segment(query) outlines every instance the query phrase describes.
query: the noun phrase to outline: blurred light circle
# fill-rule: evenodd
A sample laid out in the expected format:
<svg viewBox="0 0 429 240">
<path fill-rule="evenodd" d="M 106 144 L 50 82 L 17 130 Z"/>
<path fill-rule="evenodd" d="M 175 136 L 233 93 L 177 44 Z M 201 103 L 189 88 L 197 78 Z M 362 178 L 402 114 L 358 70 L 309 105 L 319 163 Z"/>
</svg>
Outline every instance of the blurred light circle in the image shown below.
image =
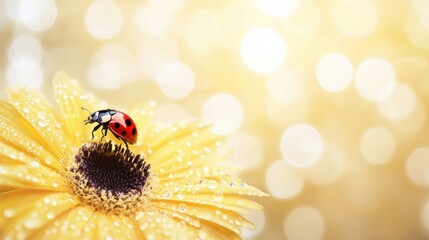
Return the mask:
<svg viewBox="0 0 429 240">
<path fill-rule="evenodd" d="M 385 128 L 380 127 L 377 127 L 366 130 L 362 136 L 360 142 L 360 150 L 365 160 L 369 163 L 377 165 L 385 163 L 391 159 L 395 151 L 395 139 L 393 135 L 390 131 Z"/>
<path fill-rule="evenodd" d="M 319 30 L 321 25 L 322 21 L 321 11 L 319 5 L 313 0 L 301 0 L 299 8 L 282 21 L 285 34 L 288 38 L 288 42 L 291 46 L 294 45 L 294 47 L 300 46 L 307 46 L 314 41 L 315 35 Z"/>
<path fill-rule="evenodd" d="M 250 210 L 248 214 L 245 215 L 246 219 L 247 219 L 255 225 L 255 229 L 252 229 L 242 228 L 242 235 L 243 239 L 253 239 L 256 237 L 264 230 L 266 221 L 266 215 L 264 211 L 265 210 Z"/>
<path fill-rule="evenodd" d="M 51 0 L 19 0 L 19 17 L 22 22 L 29 28 L 34 31 L 44 31 L 50 28 L 54 23 L 57 17 L 57 9 L 55 1 Z"/>
<path fill-rule="evenodd" d="M 207 54 L 211 52 L 216 45 L 222 35 L 221 31 L 222 27 L 221 26 L 218 18 L 214 12 L 203 10 L 198 11 L 194 12 L 187 17 L 189 22 L 186 27 L 184 34 L 184 39 L 187 47 L 194 52 L 200 54 Z"/>
<path fill-rule="evenodd" d="M 287 162 L 293 166 L 302 168 L 304 167 L 308 167 L 316 163 L 320 158 L 323 152 L 323 141 L 319 133 L 313 126 L 305 124 L 297 124 L 288 128 L 283 134 L 281 138 L 280 145 L 281 151 L 284 158 Z"/>
<path fill-rule="evenodd" d="M 423 15 L 424 14 L 428 14 L 429 12 L 429 2 L 426 0 L 411 0 L 411 5 L 415 11 Z"/>
<path fill-rule="evenodd" d="M 270 74 L 267 77 L 267 81 L 268 89 L 271 95 L 278 101 L 282 103 L 292 103 L 296 101 L 303 96 L 304 90 L 305 85 L 304 80 L 296 71 L 289 69 L 281 68 Z"/>
<path fill-rule="evenodd" d="M 120 30 L 122 26 L 123 18 L 121 10 L 115 1 L 109 0 L 94 0 L 88 8 L 85 14 L 85 24 L 88 31 L 91 35 L 97 38 L 102 39 L 107 39 L 112 37 L 116 35 Z"/>
<path fill-rule="evenodd" d="M 172 16 L 161 13 L 162 9 L 153 3 L 154 4 L 146 4 L 138 7 L 135 13 L 134 18 L 135 23 L 139 30 L 148 35 L 155 36 L 160 35 L 166 32 L 166 31 L 170 25 L 172 20 Z"/>
<path fill-rule="evenodd" d="M 160 68 L 169 62 L 173 61 L 177 59 L 178 53 L 178 48 L 176 43 L 173 39 L 166 37 L 146 37 L 140 41 L 137 48 L 138 60 L 138 64 L 140 73 L 146 76 L 150 76 L 150 79 L 154 79 Z"/>
<path fill-rule="evenodd" d="M 237 98 L 230 94 L 220 93 L 222 94 L 217 94 L 210 97 L 206 100 L 203 106 L 202 113 L 202 117 L 203 121 L 209 123 L 213 124 L 212 132 L 219 134 L 229 134 L 233 132 L 239 128 L 242 123 L 243 119 L 243 110 L 242 105 Z"/>
<path fill-rule="evenodd" d="M 152 5 L 161 11 L 162 11 L 162 14 L 174 14 L 178 12 L 184 8 L 188 4 L 189 0 L 150 0 L 148 4 Z"/>
<path fill-rule="evenodd" d="M 332 16 L 334 24 L 337 29 L 343 36 L 351 38 L 362 38 L 366 37 L 374 32 L 377 26 L 378 20 L 378 12 L 376 4 L 371 0 L 337 0 L 332 6 Z"/>
<path fill-rule="evenodd" d="M 190 119 L 190 117 L 187 111 L 182 106 L 175 104 L 164 104 L 166 105 L 157 106 L 154 111 L 154 117 L 153 115 L 154 122 L 164 124 L 172 124 L 188 120 Z"/>
<path fill-rule="evenodd" d="M 416 97 L 414 91 L 407 85 L 403 83 L 398 82 L 392 95 L 391 95 L 386 99 L 378 103 L 379 110 L 384 116 L 390 119 L 396 120 L 401 119 L 407 116 L 412 112 L 416 105 Z"/>
<path fill-rule="evenodd" d="M 267 187 L 271 195 L 277 198 L 282 199 L 286 199 L 294 197 L 301 192 L 303 187 L 304 183 L 302 176 L 293 169 L 283 160 L 280 160 L 273 163 L 269 168 L 266 174 L 266 181 Z"/>
<path fill-rule="evenodd" d="M 427 22 L 427 18 L 429 18 L 429 13 L 425 13 L 424 16 L 428 16 L 423 18 L 421 14 L 409 14 L 408 18 L 406 22 L 406 31 L 408 39 L 415 45 L 420 48 L 427 49 L 425 50 L 429 49 L 429 31 L 427 28 L 429 23 Z"/>
<path fill-rule="evenodd" d="M 30 57 L 21 57 L 10 62 L 6 70 L 6 77 L 8 85 L 14 87 L 19 87 L 24 86 L 29 87 L 35 89 L 39 89 L 43 86 L 44 80 L 44 73 L 42 68 L 38 60 Z"/>
<path fill-rule="evenodd" d="M 339 92 L 347 88 L 353 79 L 353 66 L 349 59 L 345 55 L 335 53 L 331 53 L 324 56 L 320 59 L 317 65 L 316 70 L 316 75 L 319 83 L 322 87 L 324 89 L 331 92 Z"/>
<path fill-rule="evenodd" d="M 312 167 L 306 168 L 304 172 L 306 180 L 307 180 L 315 184 L 328 184 L 334 181 L 342 174 L 344 167 L 345 157 L 344 159 L 344 154 L 341 148 L 329 144 L 325 144 L 322 156 L 320 160 L 316 162 Z"/>
<path fill-rule="evenodd" d="M 259 10 L 260 10 L 265 14 L 268 16 L 280 18 L 285 17 L 289 15 L 297 9 L 298 9 L 301 3 L 301 0 L 254 0 L 255 3 Z"/>
<path fill-rule="evenodd" d="M 390 96 L 394 91 L 396 83 L 396 79 L 395 72 L 393 68 L 390 63 L 383 59 L 375 58 L 364 60 L 357 68 L 355 75 L 355 85 L 358 92 L 362 97 L 368 100 L 373 101 L 380 101 L 384 100 Z"/>
<path fill-rule="evenodd" d="M 429 231 L 429 202 L 427 202 L 424 207 L 422 214 L 422 218 L 423 224 L 427 231 L 428 229 Z"/>
<path fill-rule="evenodd" d="M 413 151 L 411 155 L 409 157 L 407 161 L 407 171 L 408 175 L 412 181 L 416 184 L 425 186 L 429 186 L 429 147 L 422 147 Z"/>
<path fill-rule="evenodd" d="M 323 217 L 321 213 L 316 208 L 302 206 L 294 209 L 289 213 L 285 220 L 284 225 L 284 229 L 288 240 L 318 240 L 323 238 L 325 225 Z"/>
<path fill-rule="evenodd" d="M 411 135 L 415 134 L 425 126 L 426 120 L 426 105 L 421 101 L 417 99 L 416 101 L 416 105 L 413 111 L 408 115 L 403 118 L 398 120 L 392 121 L 390 123 L 394 128 L 395 126 L 395 131 L 396 131 L 402 134 Z"/>
<path fill-rule="evenodd" d="M 135 79 L 135 65 L 134 58 L 128 49 L 120 45 L 107 45 L 98 51 L 92 58 L 88 71 L 88 77 L 91 84 L 96 87 L 100 89 L 114 89 L 119 87 Z"/>
<path fill-rule="evenodd" d="M 285 43 L 279 34 L 275 31 L 271 29 L 265 28 L 258 28 L 260 29 L 255 29 L 247 33 L 243 40 L 241 44 L 241 55 L 247 67 L 256 72 L 261 73 L 267 73 L 272 72 L 276 70 L 282 65 L 284 61 L 286 56 L 287 50 Z"/>
<path fill-rule="evenodd" d="M 158 69 L 155 75 L 155 79 L 157 80 L 162 92 L 168 97 L 172 99 L 181 99 L 187 97 L 192 91 L 194 87 L 195 83 L 195 77 L 193 72 L 191 68 L 187 65 L 183 63 L 175 61 L 173 61 L 165 64 Z"/>
<path fill-rule="evenodd" d="M 230 161 L 243 167 L 247 169 L 255 168 L 261 164 L 263 158 L 263 154 L 261 140 L 254 136 L 247 133 L 240 132 L 230 135 L 225 145 L 225 147 L 233 149 L 233 155 Z"/>
<path fill-rule="evenodd" d="M 9 61 L 13 61 L 20 58 L 30 57 L 35 60 L 40 62 L 43 56 L 43 50 L 39 40 L 31 36 L 25 35 L 21 35 L 21 36 L 14 38 L 8 49 L 8 57 Z"/>
</svg>

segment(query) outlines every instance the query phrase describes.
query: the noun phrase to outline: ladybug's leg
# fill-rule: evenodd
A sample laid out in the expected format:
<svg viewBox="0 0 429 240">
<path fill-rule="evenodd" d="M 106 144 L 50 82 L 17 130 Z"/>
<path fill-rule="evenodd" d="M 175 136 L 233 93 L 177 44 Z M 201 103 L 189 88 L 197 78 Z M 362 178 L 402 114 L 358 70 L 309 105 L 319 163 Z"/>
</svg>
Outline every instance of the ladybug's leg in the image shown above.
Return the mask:
<svg viewBox="0 0 429 240">
<path fill-rule="evenodd" d="M 100 140 L 101 142 L 102 140 L 107 134 L 108 129 L 108 125 L 106 123 L 105 125 L 104 123 L 103 128 L 101 132 L 102 132 L 102 138 Z"/>
<path fill-rule="evenodd" d="M 91 141 L 94 137 L 94 132 L 98 130 L 102 125 L 103 124 L 100 124 L 96 125 L 93 129 L 91 135 L 92 133 L 92 138 Z"/>
<path fill-rule="evenodd" d="M 125 144 L 127 149 L 128 149 L 128 143 L 123 139 L 122 139 Z"/>
</svg>

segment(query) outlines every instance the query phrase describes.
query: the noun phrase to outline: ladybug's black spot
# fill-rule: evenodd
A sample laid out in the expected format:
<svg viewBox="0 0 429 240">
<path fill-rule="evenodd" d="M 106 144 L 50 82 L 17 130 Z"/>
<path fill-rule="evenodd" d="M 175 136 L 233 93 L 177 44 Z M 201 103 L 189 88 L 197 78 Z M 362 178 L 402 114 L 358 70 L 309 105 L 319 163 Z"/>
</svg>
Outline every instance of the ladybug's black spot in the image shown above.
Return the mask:
<svg viewBox="0 0 429 240">
<path fill-rule="evenodd" d="M 123 137 L 126 136 L 127 132 L 126 134 L 126 131 L 123 131 L 121 134 Z"/>
<path fill-rule="evenodd" d="M 132 130 L 132 135 L 135 135 L 137 130 L 136 130 L 135 126 Z"/>
<path fill-rule="evenodd" d="M 127 126 L 131 126 L 132 124 L 131 120 L 130 119 L 126 119 L 125 123 L 126 123 Z"/>
<path fill-rule="evenodd" d="M 115 128 L 119 128 L 120 126 L 120 125 L 117 121 L 114 125 Z"/>
</svg>

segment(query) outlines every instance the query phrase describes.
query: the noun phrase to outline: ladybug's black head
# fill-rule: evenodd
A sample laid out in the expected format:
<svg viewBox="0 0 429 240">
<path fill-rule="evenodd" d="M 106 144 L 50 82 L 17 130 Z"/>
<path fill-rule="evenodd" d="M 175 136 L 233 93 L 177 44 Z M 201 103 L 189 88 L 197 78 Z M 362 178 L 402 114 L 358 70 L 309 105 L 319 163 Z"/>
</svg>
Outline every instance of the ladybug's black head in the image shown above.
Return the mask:
<svg viewBox="0 0 429 240">
<path fill-rule="evenodd" d="M 98 112 L 95 112 L 91 113 L 91 111 L 83 107 L 81 107 L 83 111 L 84 110 L 85 110 L 89 112 L 90 114 L 84 122 L 85 124 L 89 124 L 97 121 L 98 119 Z"/>
</svg>

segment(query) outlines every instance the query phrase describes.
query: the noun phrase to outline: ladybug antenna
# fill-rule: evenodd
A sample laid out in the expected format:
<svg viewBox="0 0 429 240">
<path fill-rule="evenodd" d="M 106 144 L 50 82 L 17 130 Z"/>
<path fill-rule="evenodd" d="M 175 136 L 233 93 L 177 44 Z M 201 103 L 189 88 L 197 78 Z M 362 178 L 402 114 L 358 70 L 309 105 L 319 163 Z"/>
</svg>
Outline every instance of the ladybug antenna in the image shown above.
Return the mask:
<svg viewBox="0 0 429 240">
<path fill-rule="evenodd" d="M 89 112 L 89 114 L 93 113 L 88 109 L 83 107 L 80 108 L 83 110 L 85 110 Z"/>
</svg>

